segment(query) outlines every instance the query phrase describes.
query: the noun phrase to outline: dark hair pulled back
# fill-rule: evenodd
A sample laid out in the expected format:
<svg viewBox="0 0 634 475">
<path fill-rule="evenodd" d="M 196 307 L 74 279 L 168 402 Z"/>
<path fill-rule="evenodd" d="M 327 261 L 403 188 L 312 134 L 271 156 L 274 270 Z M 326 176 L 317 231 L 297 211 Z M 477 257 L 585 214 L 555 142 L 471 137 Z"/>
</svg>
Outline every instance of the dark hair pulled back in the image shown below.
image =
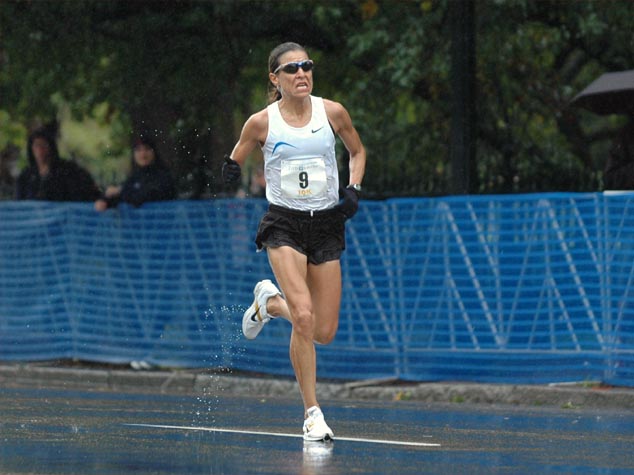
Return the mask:
<svg viewBox="0 0 634 475">
<path fill-rule="evenodd" d="M 280 65 L 279 58 L 284 54 L 291 51 L 299 51 L 306 52 L 306 49 L 300 45 L 294 42 L 285 42 L 275 47 L 270 53 L 268 63 L 270 73 L 273 73 L 278 67 Z M 268 96 L 269 104 L 278 101 L 282 97 L 280 92 L 273 83 L 269 79 L 268 88 Z"/>
</svg>

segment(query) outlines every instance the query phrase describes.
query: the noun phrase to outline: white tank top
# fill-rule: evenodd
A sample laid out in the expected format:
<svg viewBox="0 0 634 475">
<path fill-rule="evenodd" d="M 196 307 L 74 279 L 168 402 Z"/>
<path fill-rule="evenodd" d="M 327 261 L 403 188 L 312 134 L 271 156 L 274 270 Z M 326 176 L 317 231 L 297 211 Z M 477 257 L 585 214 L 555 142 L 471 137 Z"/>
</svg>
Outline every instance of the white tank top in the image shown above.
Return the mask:
<svg viewBox="0 0 634 475">
<path fill-rule="evenodd" d="M 339 199 L 338 192 L 339 185 L 338 172 L 335 150 L 335 136 L 328 121 L 323 101 L 320 97 L 310 96 L 312 107 L 311 119 L 307 125 L 299 128 L 288 125 L 283 119 L 279 110 L 278 101 L 267 106 L 268 120 L 268 135 L 262 148 L 264 159 L 264 167 L 266 183 L 266 197 L 269 203 L 292 209 L 305 211 L 328 209 L 337 204 Z"/>
</svg>

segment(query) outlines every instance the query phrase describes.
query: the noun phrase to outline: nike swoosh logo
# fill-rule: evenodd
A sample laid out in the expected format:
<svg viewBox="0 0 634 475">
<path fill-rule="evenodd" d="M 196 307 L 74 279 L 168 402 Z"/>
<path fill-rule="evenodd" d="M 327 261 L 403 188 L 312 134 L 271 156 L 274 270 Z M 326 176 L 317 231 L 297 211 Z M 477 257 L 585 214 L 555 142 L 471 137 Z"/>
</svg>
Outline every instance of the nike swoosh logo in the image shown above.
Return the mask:
<svg viewBox="0 0 634 475">
<path fill-rule="evenodd" d="M 262 320 L 259 314 L 260 310 L 259 306 L 256 302 L 255 313 L 250 317 L 251 321 L 256 322 L 256 323 L 261 321 Z"/>
<path fill-rule="evenodd" d="M 315 133 L 324 128 L 323 127 L 323 126 L 319 128 L 314 130 L 312 128 L 311 131 L 313 133 Z"/>
<path fill-rule="evenodd" d="M 293 148 L 297 148 L 297 147 L 289 143 L 283 142 L 277 142 L 274 146 L 272 153 L 275 153 L 276 149 L 281 146 L 285 146 L 283 145 L 289 146 Z"/>
</svg>

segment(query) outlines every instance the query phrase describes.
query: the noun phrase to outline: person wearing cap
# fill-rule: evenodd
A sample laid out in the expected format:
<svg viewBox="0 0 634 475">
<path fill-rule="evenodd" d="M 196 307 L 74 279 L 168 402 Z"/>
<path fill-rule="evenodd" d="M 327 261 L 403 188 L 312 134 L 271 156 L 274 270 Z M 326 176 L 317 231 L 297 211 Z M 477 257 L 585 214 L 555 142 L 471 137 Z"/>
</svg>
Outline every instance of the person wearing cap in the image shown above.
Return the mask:
<svg viewBox="0 0 634 475">
<path fill-rule="evenodd" d="M 19 200 L 73 201 L 94 201 L 101 193 L 89 172 L 74 162 L 60 158 L 54 135 L 47 128 L 38 128 L 29 135 L 27 146 L 27 153 L 29 164 L 20 174 L 16 183 L 15 197 Z"/>
<path fill-rule="evenodd" d="M 102 211 L 115 206 L 122 202 L 138 207 L 147 202 L 172 200 L 177 197 L 175 182 L 167 166 L 160 158 L 154 142 L 148 134 L 141 134 L 134 139 L 132 146 L 133 150 L 131 172 L 121 186 L 108 186 L 102 196 L 95 201 L 95 210 Z"/>
</svg>

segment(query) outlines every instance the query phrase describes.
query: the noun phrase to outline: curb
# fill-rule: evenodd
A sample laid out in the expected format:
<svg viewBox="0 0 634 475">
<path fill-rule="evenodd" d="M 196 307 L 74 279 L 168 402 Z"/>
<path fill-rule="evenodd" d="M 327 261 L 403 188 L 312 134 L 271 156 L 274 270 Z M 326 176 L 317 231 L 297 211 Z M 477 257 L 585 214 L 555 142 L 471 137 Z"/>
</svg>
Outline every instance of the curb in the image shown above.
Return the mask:
<svg viewBox="0 0 634 475">
<path fill-rule="evenodd" d="M 193 370 L 167 370 L 137 371 L 125 369 L 106 369 L 51 367 L 25 363 L 0 363 L 0 387 L 21 388 L 83 390 L 207 396 L 220 394 L 262 397 L 285 397 L 299 393 L 297 382 L 289 379 L 277 379 L 266 376 L 261 377 L 233 375 L 225 373 L 214 374 L 197 372 Z M 555 407 L 567 409 L 634 409 L 634 389 L 591 386 L 584 384 L 550 385 L 514 385 L 467 383 L 407 383 L 390 380 L 370 380 L 345 383 L 318 382 L 318 396 L 322 399 L 338 400 L 410 401 L 414 402 L 493 405 L 508 405 L 528 407 Z"/>
</svg>

